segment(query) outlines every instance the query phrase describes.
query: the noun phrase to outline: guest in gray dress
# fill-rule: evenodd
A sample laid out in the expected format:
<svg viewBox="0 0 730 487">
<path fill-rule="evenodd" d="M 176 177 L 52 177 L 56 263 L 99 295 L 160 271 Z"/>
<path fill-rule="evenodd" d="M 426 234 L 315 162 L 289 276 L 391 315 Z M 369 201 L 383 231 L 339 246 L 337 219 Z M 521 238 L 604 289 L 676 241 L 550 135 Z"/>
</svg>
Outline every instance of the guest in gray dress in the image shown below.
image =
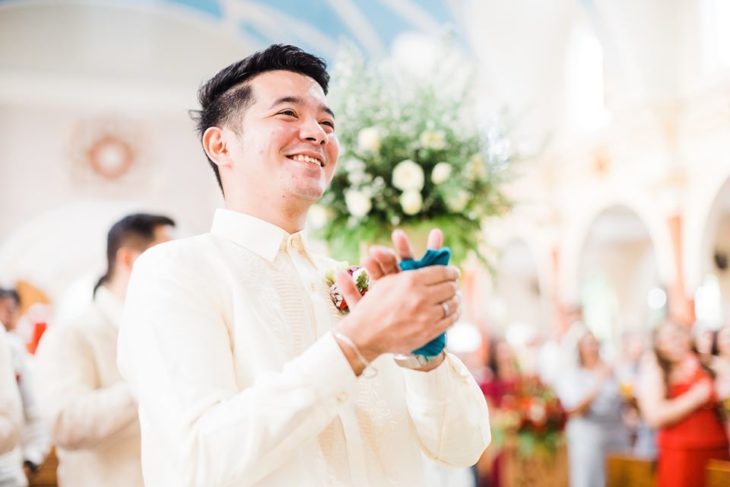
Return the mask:
<svg viewBox="0 0 730 487">
<path fill-rule="evenodd" d="M 610 452 L 627 452 L 629 444 L 629 436 L 622 420 L 622 402 L 619 392 L 619 384 L 611 368 L 600 357 L 598 340 L 590 332 L 586 332 L 578 342 L 578 365 L 572 370 L 567 372 L 558 385 L 558 391 L 561 401 L 569 416 L 566 432 L 569 462 L 570 483 L 571 487 L 603 487 L 606 483 L 604 466 L 606 454 Z"/>
</svg>

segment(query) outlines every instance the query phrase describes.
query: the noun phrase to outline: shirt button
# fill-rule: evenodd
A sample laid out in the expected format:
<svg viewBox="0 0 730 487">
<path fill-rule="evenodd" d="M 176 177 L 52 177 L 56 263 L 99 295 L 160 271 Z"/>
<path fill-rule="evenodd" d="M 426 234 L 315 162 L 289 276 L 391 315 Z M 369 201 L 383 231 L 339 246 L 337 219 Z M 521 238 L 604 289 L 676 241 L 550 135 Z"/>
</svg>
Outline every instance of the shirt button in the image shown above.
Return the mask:
<svg viewBox="0 0 730 487">
<path fill-rule="evenodd" d="M 336 398 L 339 403 L 343 403 L 346 402 L 349 396 L 348 395 L 346 392 L 342 391 L 342 392 L 337 393 Z"/>
</svg>

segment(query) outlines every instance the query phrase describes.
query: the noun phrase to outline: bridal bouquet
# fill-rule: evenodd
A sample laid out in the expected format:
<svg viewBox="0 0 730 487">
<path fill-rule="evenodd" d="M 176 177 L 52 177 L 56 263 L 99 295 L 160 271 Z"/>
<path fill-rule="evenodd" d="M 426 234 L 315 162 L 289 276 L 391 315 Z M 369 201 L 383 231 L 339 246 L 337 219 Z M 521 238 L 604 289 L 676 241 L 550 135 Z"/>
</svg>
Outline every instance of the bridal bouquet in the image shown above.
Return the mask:
<svg viewBox="0 0 730 487">
<path fill-rule="evenodd" d="M 480 258 L 481 223 L 485 217 L 501 214 L 511 206 L 501 187 L 508 175 L 509 163 L 513 158 L 508 141 L 498 124 L 480 129 L 470 108 L 467 89 L 442 89 L 447 84 L 452 87 L 447 73 L 435 73 L 429 81 L 401 78 L 395 71 L 369 66 L 357 52 L 351 52 L 334 68 L 332 98 L 338 121 L 337 133 L 342 147 L 339 165 L 329 190 L 315 211 L 318 215 L 320 234 L 329 244 L 331 252 L 339 258 L 358 261 L 361 243 L 387 243 L 394 228 L 399 227 L 419 234 L 434 226 L 441 228 L 446 236 L 445 244 L 452 249 L 454 262 L 460 264 L 472 251 Z"/>
<path fill-rule="evenodd" d="M 494 413 L 493 426 L 496 446 L 502 446 L 507 436 L 513 436 L 516 441 L 517 452 L 525 458 L 537 453 L 552 455 L 556 452 L 562 437 L 561 433 L 566 425 L 567 417 L 555 393 L 549 388 L 544 385 L 535 377 L 522 377 L 514 393 L 503 397 L 499 409 Z"/>
</svg>

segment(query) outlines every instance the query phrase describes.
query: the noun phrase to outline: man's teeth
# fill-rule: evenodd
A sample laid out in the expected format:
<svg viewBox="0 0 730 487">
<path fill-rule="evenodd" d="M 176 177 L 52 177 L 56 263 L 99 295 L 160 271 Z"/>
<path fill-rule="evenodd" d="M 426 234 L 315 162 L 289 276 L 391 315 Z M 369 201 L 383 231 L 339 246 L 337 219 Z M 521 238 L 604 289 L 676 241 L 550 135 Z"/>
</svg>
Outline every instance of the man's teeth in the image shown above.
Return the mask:
<svg viewBox="0 0 730 487">
<path fill-rule="evenodd" d="M 294 160 L 296 160 L 302 162 L 307 162 L 315 164 L 322 167 L 322 163 L 318 159 L 305 155 L 299 155 L 301 154 L 292 156 L 290 157 Z"/>
</svg>

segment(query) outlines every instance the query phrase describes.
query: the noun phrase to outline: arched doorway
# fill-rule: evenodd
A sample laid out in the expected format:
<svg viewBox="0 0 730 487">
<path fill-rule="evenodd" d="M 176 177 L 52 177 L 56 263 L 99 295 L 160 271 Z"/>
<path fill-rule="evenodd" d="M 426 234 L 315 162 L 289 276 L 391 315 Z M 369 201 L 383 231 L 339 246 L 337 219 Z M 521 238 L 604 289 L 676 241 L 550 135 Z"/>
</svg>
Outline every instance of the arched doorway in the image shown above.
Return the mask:
<svg viewBox="0 0 730 487">
<path fill-rule="evenodd" d="M 635 212 L 626 206 L 612 206 L 599 213 L 590 226 L 581 253 L 579 263 L 579 298 L 583 311 L 583 321 L 611 351 L 617 346 L 622 332 L 628 330 L 645 330 L 652 326 L 666 315 L 667 293 L 660 285 L 653 244 L 647 227 Z"/>
<path fill-rule="evenodd" d="M 716 196 L 707 218 L 703 238 L 700 268 L 701 281 L 695 293 L 695 316 L 699 326 L 714 329 L 724 325 L 730 315 L 730 178 L 723 185 Z"/>
<path fill-rule="evenodd" d="M 549 333 L 552 315 L 549 311 L 547 300 L 541 287 L 537 263 L 533 251 L 524 240 L 516 239 L 508 242 L 502 249 L 495 267 L 495 274 L 491 284 L 485 308 L 487 315 L 488 332 L 492 335 L 504 336 L 515 349 L 520 357 L 523 368 L 529 371 L 534 368 L 535 354 L 530 351 L 538 338 Z"/>
</svg>

